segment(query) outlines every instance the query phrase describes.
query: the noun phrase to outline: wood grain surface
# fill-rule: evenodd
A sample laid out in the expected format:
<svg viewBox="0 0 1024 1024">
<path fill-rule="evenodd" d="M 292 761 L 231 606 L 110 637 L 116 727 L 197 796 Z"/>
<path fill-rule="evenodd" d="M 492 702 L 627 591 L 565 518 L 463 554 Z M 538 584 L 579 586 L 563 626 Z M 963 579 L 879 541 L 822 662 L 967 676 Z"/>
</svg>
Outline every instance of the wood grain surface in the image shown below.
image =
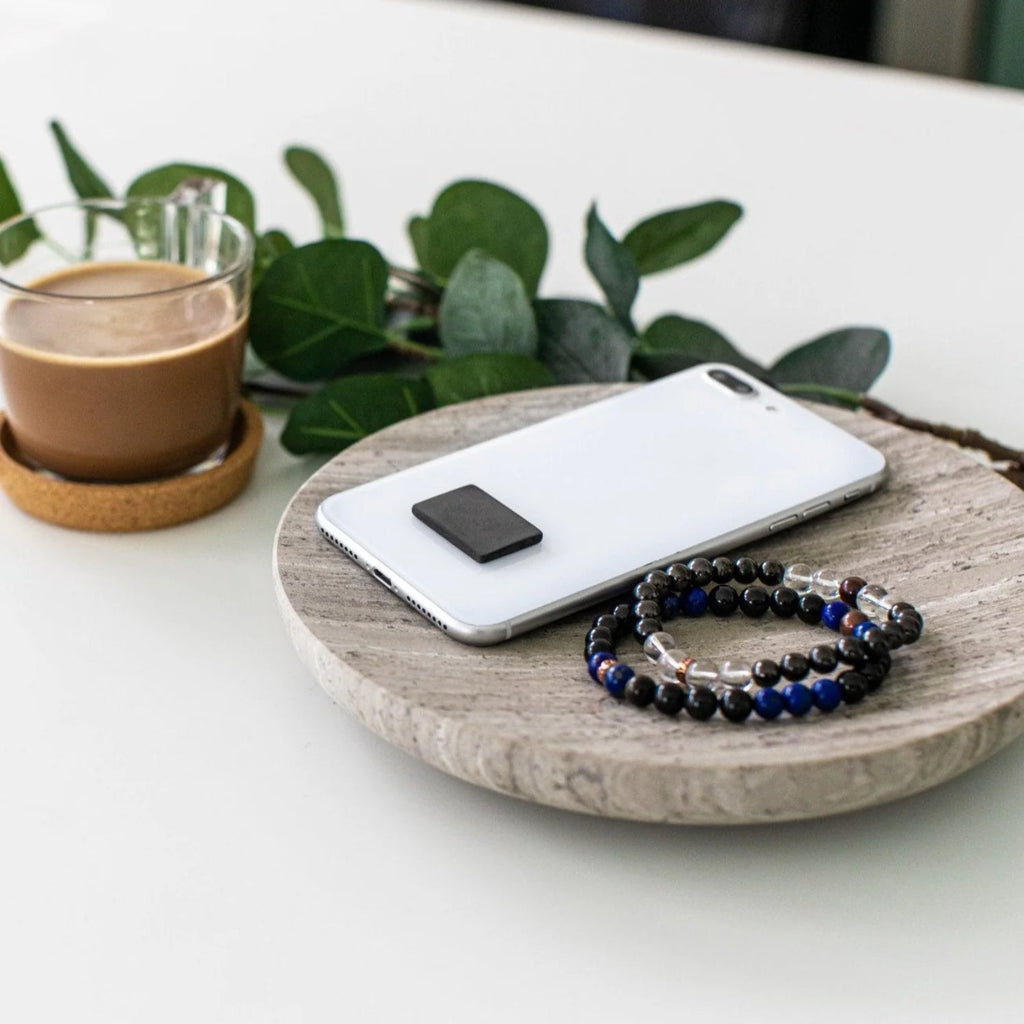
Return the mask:
<svg viewBox="0 0 1024 1024">
<path fill-rule="evenodd" d="M 441 770 L 501 793 L 565 809 L 634 820 L 692 824 L 732 824 L 781 821 L 843 812 L 904 797 L 945 781 L 981 761 L 1024 731 L 1024 601 L 1024 493 L 952 446 L 860 414 L 818 407 L 817 411 L 883 451 L 891 465 L 888 485 L 875 495 L 749 547 L 750 554 L 855 572 L 918 605 L 926 619 L 926 633 L 915 647 L 899 651 L 891 679 L 861 704 L 797 719 L 696 722 L 622 704 L 588 680 L 580 651 L 593 609 L 493 648 L 472 648 L 448 638 L 322 539 L 313 522 L 317 504 L 334 492 L 601 398 L 626 385 L 552 388 L 439 409 L 373 435 L 335 458 L 303 485 L 282 518 L 275 546 L 274 571 L 284 622 L 302 660 L 332 698 L 384 739 Z M 805 650 L 824 635 L 800 622 L 705 618 L 669 627 L 686 648 L 716 660 Z M 621 468 L 621 481 L 635 487 L 642 507 L 657 509 L 657 489 Z"/>
</svg>

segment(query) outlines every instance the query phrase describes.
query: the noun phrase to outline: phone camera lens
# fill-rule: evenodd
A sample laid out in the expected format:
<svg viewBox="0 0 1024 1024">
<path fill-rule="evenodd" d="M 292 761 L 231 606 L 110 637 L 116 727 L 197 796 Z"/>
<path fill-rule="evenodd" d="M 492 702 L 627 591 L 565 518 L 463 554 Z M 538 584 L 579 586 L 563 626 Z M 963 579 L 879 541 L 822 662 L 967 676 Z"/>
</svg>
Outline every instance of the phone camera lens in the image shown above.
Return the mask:
<svg viewBox="0 0 1024 1024">
<path fill-rule="evenodd" d="M 724 369 L 717 368 L 709 371 L 708 376 L 729 389 L 738 394 L 747 395 L 751 395 L 755 393 L 755 389 L 745 382 Z"/>
</svg>

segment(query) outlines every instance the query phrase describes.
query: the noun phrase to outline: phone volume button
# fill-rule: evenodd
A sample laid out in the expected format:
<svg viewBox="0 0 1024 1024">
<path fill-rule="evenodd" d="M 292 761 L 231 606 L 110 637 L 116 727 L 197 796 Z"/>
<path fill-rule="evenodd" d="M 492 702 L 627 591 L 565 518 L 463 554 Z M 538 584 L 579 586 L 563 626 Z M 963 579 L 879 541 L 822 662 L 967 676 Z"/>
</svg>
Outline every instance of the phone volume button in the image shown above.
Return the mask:
<svg viewBox="0 0 1024 1024">
<path fill-rule="evenodd" d="M 831 503 L 829 501 L 825 501 L 809 508 L 803 511 L 802 518 L 806 519 L 822 513 L 828 509 Z"/>
<path fill-rule="evenodd" d="M 798 522 L 800 517 L 794 514 L 773 523 L 769 526 L 769 532 L 775 532 L 786 528 Z"/>
</svg>

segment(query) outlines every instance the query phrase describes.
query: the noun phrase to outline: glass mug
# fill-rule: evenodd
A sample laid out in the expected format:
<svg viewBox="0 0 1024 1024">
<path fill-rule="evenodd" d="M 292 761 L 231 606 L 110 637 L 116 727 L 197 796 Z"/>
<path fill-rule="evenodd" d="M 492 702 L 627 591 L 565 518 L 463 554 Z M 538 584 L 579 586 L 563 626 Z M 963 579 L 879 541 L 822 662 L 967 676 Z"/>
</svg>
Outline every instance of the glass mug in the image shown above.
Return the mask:
<svg viewBox="0 0 1024 1024">
<path fill-rule="evenodd" d="M 253 240 L 243 224 L 199 201 L 142 199 L 134 200 L 85 200 L 46 208 L 0 224 L 0 371 L 10 437 L 2 439 L 24 463 L 76 480 L 115 482 L 153 480 L 180 474 L 224 455 L 238 411 L 250 296 Z"/>
</svg>

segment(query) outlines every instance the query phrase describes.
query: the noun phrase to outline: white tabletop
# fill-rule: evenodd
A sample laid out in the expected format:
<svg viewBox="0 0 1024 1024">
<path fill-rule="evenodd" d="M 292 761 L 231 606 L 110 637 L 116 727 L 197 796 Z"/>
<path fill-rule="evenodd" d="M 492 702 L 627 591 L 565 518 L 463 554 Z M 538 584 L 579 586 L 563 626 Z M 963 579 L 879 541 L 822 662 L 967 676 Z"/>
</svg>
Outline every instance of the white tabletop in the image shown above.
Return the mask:
<svg viewBox="0 0 1024 1024">
<path fill-rule="evenodd" d="M 0 696 L 0 1019 L 20 1022 L 630 1021 L 1017 1021 L 1022 997 L 1024 746 L 1019 741 L 964 777 L 900 804 L 820 822 L 731 830 L 646 827 L 579 817 L 513 801 L 463 784 L 393 750 L 332 704 L 298 662 L 280 624 L 269 575 L 273 530 L 290 496 L 317 465 L 284 454 L 271 428 L 252 485 L 234 504 L 203 521 L 143 536 L 87 536 L 34 522 L 0 499 Z M 542 293 L 596 295 L 580 260 L 583 215 L 594 197 L 615 232 L 658 210 L 720 196 L 742 202 L 747 216 L 712 256 L 643 283 L 639 318 L 676 310 L 711 321 L 761 360 L 838 325 L 875 323 L 891 330 L 895 357 L 875 392 L 905 412 L 977 428 L 1024 446 L 1021 260 L 1024 94 L 487 4 L 381 0 L 141 4 L 127 0 L 5 0 L 0 50 L 5 102 L 0 150 L 28 206 L 70 195 L 45 122 L 56 115 L 115 188 L 144 168 L 176 158 L 222 165 L 253 184 L 263 222 L 312 238 L 314 215 L 278 160 L 284 144 L 305 141 L 333 158 L 343 179 L 351 233 L 374 239 L 395 262 L 410 259 L 402 225 L 455 177 L 501 180 L 532 198 L 547 216 L 554 243 Z"/>
</svg>

